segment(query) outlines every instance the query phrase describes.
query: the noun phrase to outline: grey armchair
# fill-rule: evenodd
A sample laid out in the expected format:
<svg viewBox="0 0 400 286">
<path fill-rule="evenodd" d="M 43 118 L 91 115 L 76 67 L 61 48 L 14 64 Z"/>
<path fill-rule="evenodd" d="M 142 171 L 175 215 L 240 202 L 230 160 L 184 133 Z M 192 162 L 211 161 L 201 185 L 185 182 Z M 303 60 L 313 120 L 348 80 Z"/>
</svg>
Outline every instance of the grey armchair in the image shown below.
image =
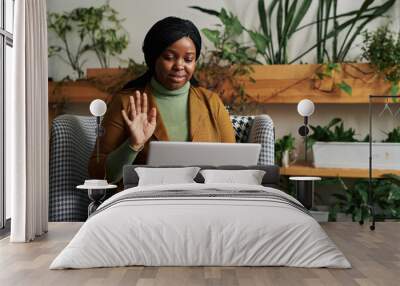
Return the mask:
<svg viewBox="0 0 400 286">
<path fill-rule="evenodd" d="M 96 121 L 95 117 L 89 116 L 81 116 L 66 114 L 58 117 L 53 120 L 50 138 L 50 160 L 49 211 L 49 221 L 84 221 L 87 217 L 87 208 L 89 204 L 89 200 L 87 195 L 84 191 L 76 189 L 76 186 L 81 184 L 89 177 L 87 168 L 89 159 L 95 144 L 96 136 L 95 132 L 96 126 Z M 253 142 L 262 144 L 258 165 L 274 165 L 274 131 L 273 122 L 268 115 L 261 115 L 257 116 L 231 116 L 232 123 L 236 133 L 236 142 Z"/>
</svg>

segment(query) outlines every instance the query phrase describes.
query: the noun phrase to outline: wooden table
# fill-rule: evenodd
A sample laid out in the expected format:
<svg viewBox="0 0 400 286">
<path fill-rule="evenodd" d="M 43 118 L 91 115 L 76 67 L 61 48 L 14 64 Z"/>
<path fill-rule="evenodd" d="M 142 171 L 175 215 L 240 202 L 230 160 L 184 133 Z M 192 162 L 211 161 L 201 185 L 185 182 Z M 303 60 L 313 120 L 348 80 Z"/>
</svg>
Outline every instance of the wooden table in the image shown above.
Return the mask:
<svg viewBox="0 0 400 286">
<path fill-rule="evenodd" d="M 297 176 L 307 176 L 330 177 L 353 178 L 369 178 L 369 169 L 339 168 L 316 168 L 308 164 L 302 163 L 297 163 L 286 167 L 280 167 L 280 175 Z M 374 169 L 372 173 L 372 178 L 378 178 L 382 177 L 382 175 L 391 173 L 392 174 L 400 175 L 400 170 L 384 170 Z"/>
</svg>

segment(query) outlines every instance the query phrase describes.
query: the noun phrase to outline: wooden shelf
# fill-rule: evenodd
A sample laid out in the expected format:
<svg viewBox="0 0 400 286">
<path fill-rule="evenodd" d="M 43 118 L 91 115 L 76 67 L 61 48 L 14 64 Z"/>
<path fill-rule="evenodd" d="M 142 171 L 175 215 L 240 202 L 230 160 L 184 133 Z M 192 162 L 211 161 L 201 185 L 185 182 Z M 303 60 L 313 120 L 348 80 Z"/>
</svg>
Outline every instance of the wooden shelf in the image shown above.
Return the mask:
<svg viewBox="0 0 400 286">
<path fill-rule="evenodd" d="M 99 89 L 89 82 L 85 81 L 77 82 L 65 82 L 58 86 L 56 82 L 49 82 L 48 85 L 49 96 L 48 100 L 49 104 L 59 103 L 64 101 L 68 103 L 88 103 L 95 99 L 101 99 L 107 102 L 111 98 L 109 94 Z"/>
<path fill-rule="evenodd" d="M 280 175 L 299 176 L 309 176 L 330 177 L 353 178 L 369 178 L 369 169 L 338 168 L 316 168 L 306 164 L 302 163 L 298 163 L 285 168 L 286 167 L 280 167 Z M 387 174 L 391 173 L 393 174 L 400 175 L 400 170 L 380 170 L 374 169 L 372 173 L 372 178 L 380 178 L 383 174 Z"/>
<path fill-rule="evenodd" d="M 366 63 L 339 64 L 331 78 L 318 79 L 317 74 L 321 72 L 323 66 L 319 64 L 262 65 L 252 65 L 253 72 L 251 76 L 256 82 L 249 81 L 247 76 L 243 78 L 243 83 L 251 101 L 263 104 L 296 104 L 301 100 L 307 98 L 318 104 L 368 104 L 370 94 L 389 94 L 390 84 L 377 77 L 373 69 Z M 95 87 L 91 82 L 84 81 L 64 82 L 61 86 L 54 82 L 49 82 L 49 103 L 55 103 L 61 100 L 71 103 L 86 103 L 97 98 L 105 100 L 109 98 L 108 94 Z M 132 78 L 132 74 L 127 73 L 126 69 L 116 68 L 109 68 L 105 69 L 87 69 L 87 79 L 100 79 L 103 85 L 119 82 L 126 82 Z M 352 95 L 343 92 L 336 85 L 344 81 L 352 87 Z"/>
<path fill-rule="evenodd" d="M 317 64 L 266 65 L 256 65 L 252 66 L 254 71 L 252 77 L 256 82 L 251 82 L 244 80 L 245 87 L 252 101 L 257 103 L 292 104 L 296 104 L 301 100 L 307 98 L 318 104 L 365 104 L 369 102 L 369 95 L 374 94 L 388 94 L 390 88 L 390 84 L 378 78 L 372 69 L 368 64 L 341 64 L 335 72 L 333 78 L 326 78 L 322 80 L 316 78 L 317 74 L 321 69 L 321 65 Z M 352 94 L 350 95 L 339 89 L 336 85 L 343 81 L 352 87 Z"/>
</svg>

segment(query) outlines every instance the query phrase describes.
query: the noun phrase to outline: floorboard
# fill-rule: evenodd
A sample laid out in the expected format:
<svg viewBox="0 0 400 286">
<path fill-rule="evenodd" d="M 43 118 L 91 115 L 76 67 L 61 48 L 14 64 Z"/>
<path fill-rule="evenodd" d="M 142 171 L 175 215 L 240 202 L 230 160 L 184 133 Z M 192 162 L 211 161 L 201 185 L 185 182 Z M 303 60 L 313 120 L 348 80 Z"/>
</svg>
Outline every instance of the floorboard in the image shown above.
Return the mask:
<svg viewBox="0 0 400 286">
<path fill-rule="evenodd" d="M 400 285 L 398 274 L 400 270 L 400 222 L 385 222 L 377 223 L 376 231 L 370 231 L 367 225 L 360 226 L 358 223 L 342 222 L 322 224 L 323 228 L 342 251 L 352 264 L 353 269 L 315 269 L 280 267 L 135 267 L 108 268 L 77 270 L 49 270 L 48 267 L 57 254 L 64 248 L 80 227 L 82 223 L 49 223 L 49 233 L 31 243 L 10 243 L 8 238 L 0 239 L 0 285 L 4 286 L 31 285 L 71 286 L 76 285 L 125 285 L 148 286 L 178 286 L 182 285 L 205 286 L 227 285 L 232 286 L 301 285 L 307 286 L 330 285 L 381 286 Z"/>
</svg>

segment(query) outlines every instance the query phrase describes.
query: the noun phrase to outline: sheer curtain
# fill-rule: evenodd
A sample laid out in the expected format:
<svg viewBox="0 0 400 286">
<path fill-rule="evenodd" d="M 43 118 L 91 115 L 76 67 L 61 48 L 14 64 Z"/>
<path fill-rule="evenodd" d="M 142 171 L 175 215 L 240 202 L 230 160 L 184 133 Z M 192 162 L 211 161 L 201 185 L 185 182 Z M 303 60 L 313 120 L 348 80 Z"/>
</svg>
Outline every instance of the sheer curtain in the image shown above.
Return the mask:
<svg viewBox="0 0 400 286">
<path fill-rule="evenodd" d="M 20 0 L 15 2 L 14 35 L 14 50 L 13 93 L 6 96 L 6 143 L 5 147 L 6 153 L 6 187 L 11 189 L 11 233 L 10 242 L 28 242 L 47 231 L 48 223 L 48 186 L 49 182 L 48 169 L 48 99 L 47 80 L 48 76 L 47 45 L 46 0 Z"/>
</svg>

